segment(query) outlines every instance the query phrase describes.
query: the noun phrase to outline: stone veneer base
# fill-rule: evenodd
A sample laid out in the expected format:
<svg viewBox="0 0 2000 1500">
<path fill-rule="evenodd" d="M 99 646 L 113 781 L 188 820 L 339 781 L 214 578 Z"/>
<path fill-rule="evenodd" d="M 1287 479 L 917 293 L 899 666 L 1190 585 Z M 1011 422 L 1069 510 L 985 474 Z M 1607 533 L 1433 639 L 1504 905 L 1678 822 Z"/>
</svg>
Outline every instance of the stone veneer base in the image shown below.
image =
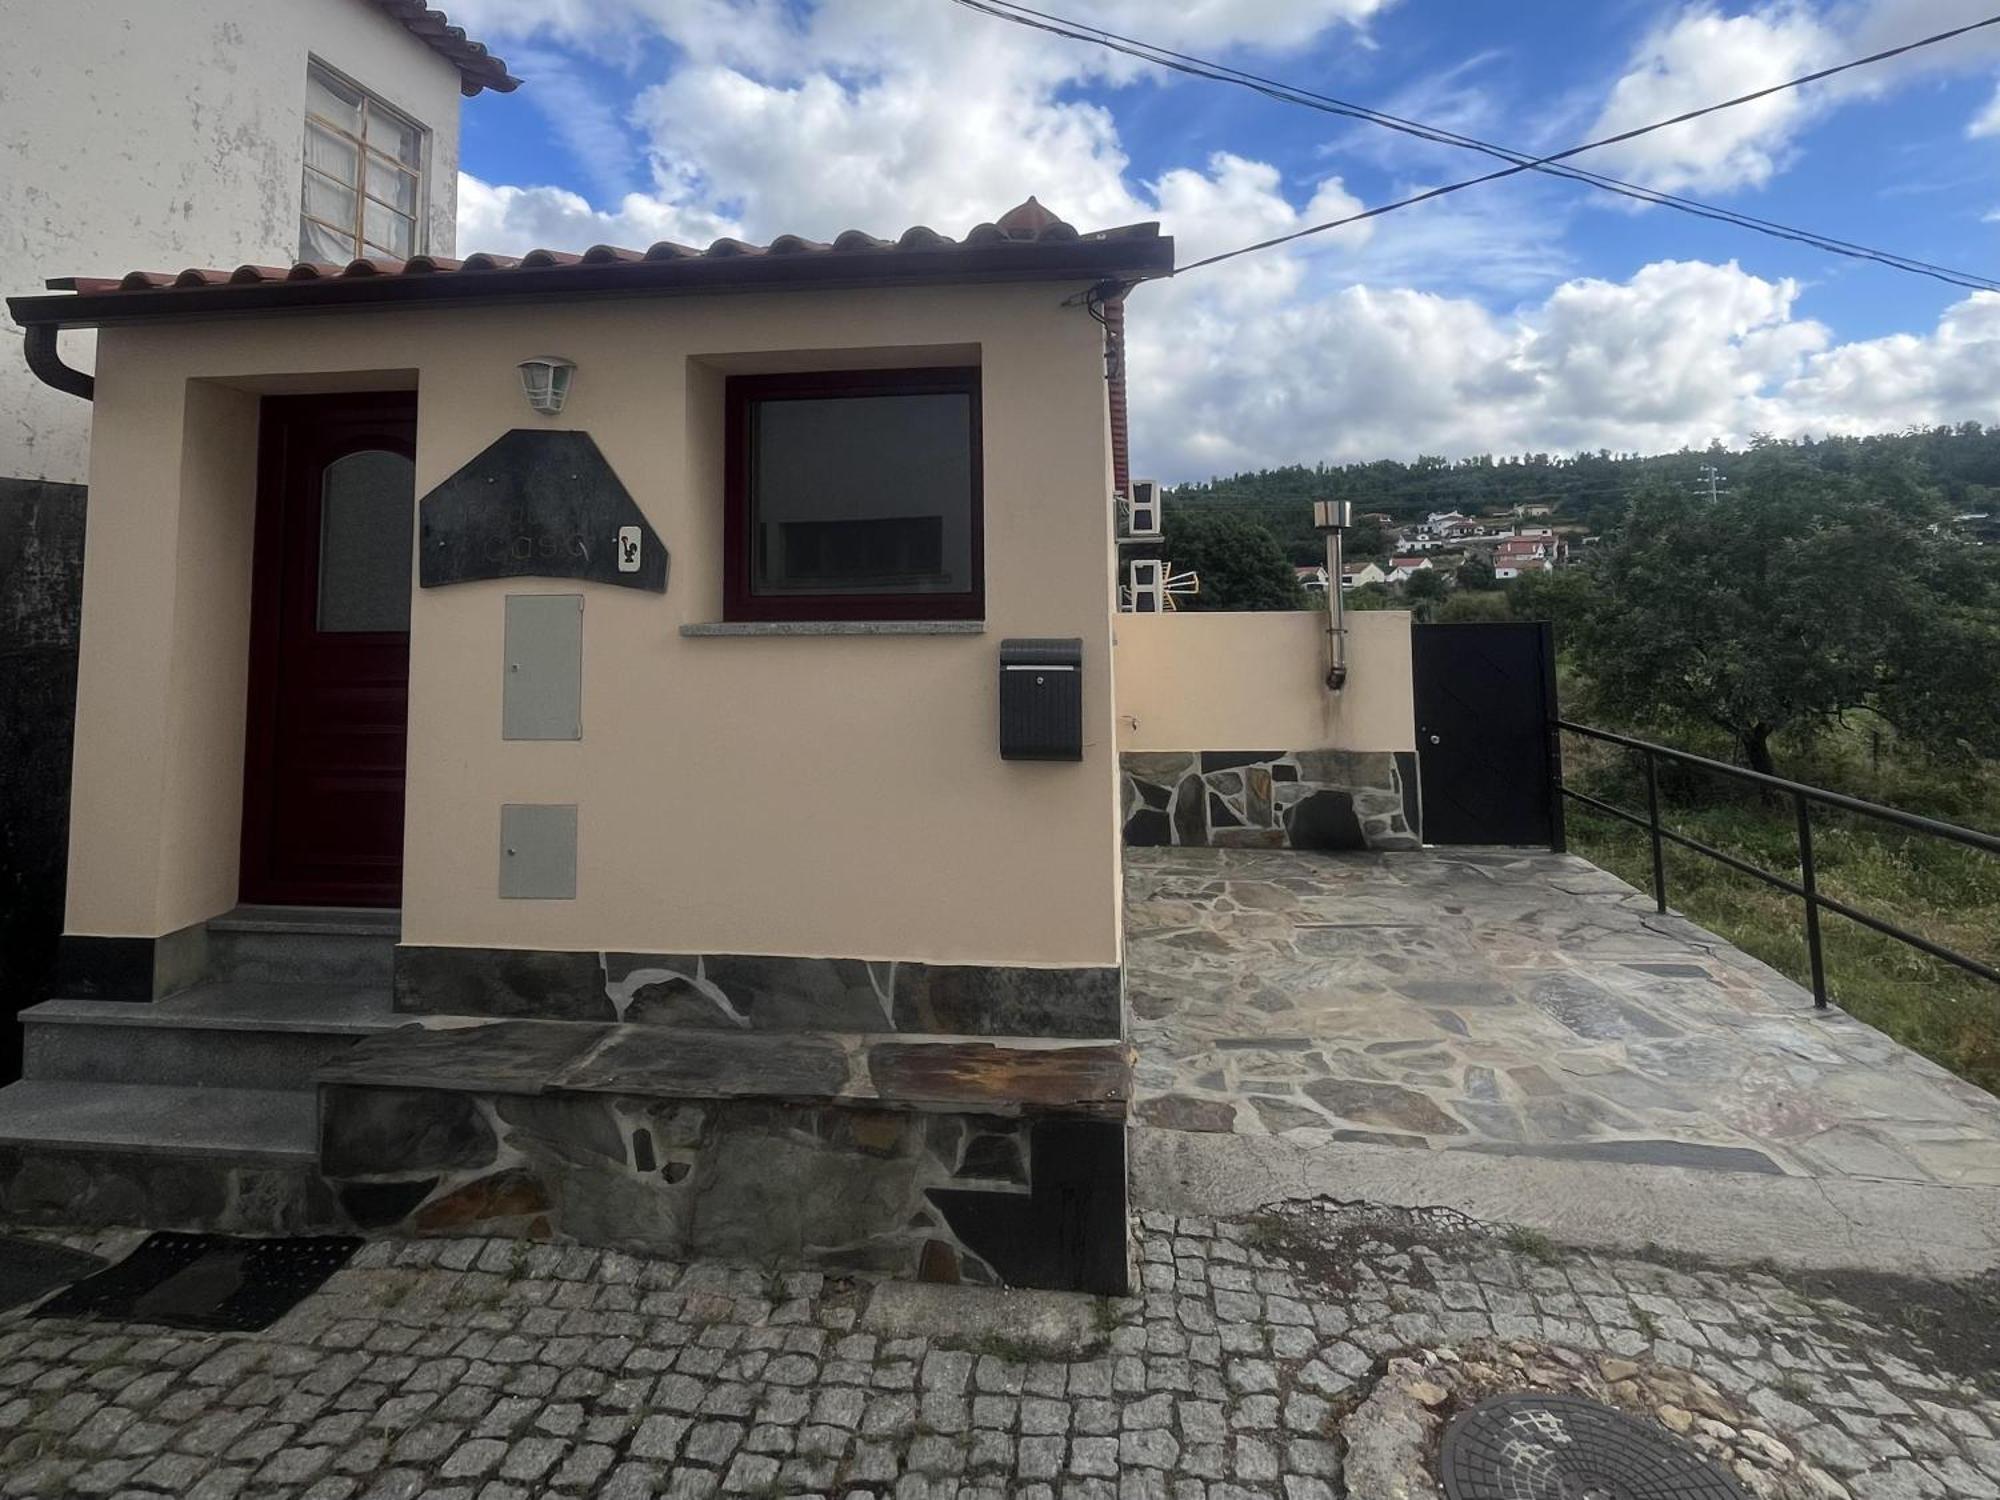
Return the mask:
<svg viewBox="0 0 2000 1500">
<path fill-rule="evenodd" d="M 363 1231 L 519 1236 L 765 1265 L 1121 1295 L 1128 1289 L 1124 1127 L 1112 1121 L 883 1110 L 762 1100 L 689 1100 L 614 1094 L 532 1096 L 330 1083 L 322 1087 L 322 1167 L 349 1218 Z"/>
<path fill-rule="evenodd" d="M 402 1013 L 644 1023 L 697 1029 L 915 1033 L 973 1036 L 1116 1038 L 1124 1036 L 1122 970 L 1116 966 L 1047 968 L 717 954 L 671 955 L 402 945 L 395 952 L 395 1008 Z"/>
<path fill-rule="evenodd" d="M 1413 849 L 1421 847 L 1421 806 L 1416 753 L 1324 750 L 1127 752 L 1121 756 L 1123 832 L 1127 845 L 1306 849 L 1310 850 Z"/>
<path fill-rule="evenodd" d="M 0 1207 L 12 1222 L 86 1227 L 129 1226 L 252 1234 L 296 1234 L 344 1227 L 344 1215 L 333 1192 L 310 1160 L 293 1163 L 248 1162 L 110 1149 L 0 1146 Z"/>
</svg>

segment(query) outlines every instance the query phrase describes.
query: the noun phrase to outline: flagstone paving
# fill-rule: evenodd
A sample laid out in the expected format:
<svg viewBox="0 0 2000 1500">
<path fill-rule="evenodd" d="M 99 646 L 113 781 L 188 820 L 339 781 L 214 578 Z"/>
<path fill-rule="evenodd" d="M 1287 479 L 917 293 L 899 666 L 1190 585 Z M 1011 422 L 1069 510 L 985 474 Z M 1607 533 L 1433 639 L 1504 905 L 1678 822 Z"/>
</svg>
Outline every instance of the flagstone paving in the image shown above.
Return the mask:
<svg viewBox="0 0 2000 1500">
<path fill-rule="evenodd" d="M 1127 850 L 1127 961 L 1138 1122 L 1174 1130 L 1279 1135 L 1525 1156 L 1977 1187 L 2000 1186 L 2000 1102 L 1837 1009 L 1815 1013 L 1808 994 L 1776 972 L 1577 856 L 1485 850 L 1348 854 L 1161 848 Z"/>
<path fill-rule="evenodd" d="M 1625 1391 L 1687 1391 L 1656 1419 L 1743 1454 L 1757 1496 L 1809 1494 L 1827 1500 L 2000 1496 L 2000 1416 L 1990 1342 L 1994 1290 L 1880 1278 L 1857 1285 L 1565 1250 L 1535 1237 L 1496 1236 L 1446 1215 L 1397 1215 L 1319 1206 L 1245 1224 L 1147 1213 L 1138 1231 L 1142 1295 L 1094 1305 L 1049 1294 L 1020 1293 L 1000 1332 L 973 1333 L 954 1305 L 1000 1294 L 945 1288 L 921 1335 L 877 1317 L 877 1289 L 865 1283 L 498 1240 L 377 1241 L 265 1334 L 211 1335 L 145 1326 L 0 1316 L 0 1494 L 13 1495 L 524 1500 L 528 1497 L 884 1496 L 973 1500 L 1330 1500 L 1344 1493 L 1344 1418 L 1400 1355 L 1510 1360 Z M 1063 1342 L 1025 1348 L 1017 1334 L 1067 1327 Z M 1762 1485 L 1786 1473 L 1810 1481 L 1807 1491 Z M 1956 1339 L 1928 1343 L 1919 1315 Z"/>
</svg>

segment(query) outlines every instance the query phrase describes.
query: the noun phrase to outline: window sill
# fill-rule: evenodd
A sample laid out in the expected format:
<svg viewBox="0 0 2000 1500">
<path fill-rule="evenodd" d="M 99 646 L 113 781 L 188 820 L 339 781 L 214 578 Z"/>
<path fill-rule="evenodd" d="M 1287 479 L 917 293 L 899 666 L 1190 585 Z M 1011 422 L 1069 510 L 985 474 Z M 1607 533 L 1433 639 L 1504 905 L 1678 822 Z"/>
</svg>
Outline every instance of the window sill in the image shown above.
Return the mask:
<svg viewBox="0 0 2000 1500">
<path fill-rule="evenodd" d="M 891 635 L 896 636 L 947 636 L 984 634 L 985 622 L 981 620 L 838 620 L 834 621 L 734 621 L 685 624 L 680 627 L 681 636 L 691 638 L 744 637 L 855 636 Z"/>
</svg>

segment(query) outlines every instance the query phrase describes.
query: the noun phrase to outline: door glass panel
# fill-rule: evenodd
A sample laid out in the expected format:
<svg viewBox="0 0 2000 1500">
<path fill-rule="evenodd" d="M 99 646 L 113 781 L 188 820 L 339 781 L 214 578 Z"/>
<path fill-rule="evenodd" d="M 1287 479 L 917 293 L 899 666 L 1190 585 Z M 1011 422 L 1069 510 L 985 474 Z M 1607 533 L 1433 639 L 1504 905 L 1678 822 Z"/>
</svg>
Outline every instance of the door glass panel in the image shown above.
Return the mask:
<svg viewBox="0 0 2000 1500">
<path fill-rule="evenodd" d="M 367 450 L 346 455 L 325 468 L 322 483 L 320 558 L 316 620 L 320 632 L 407 632 L 409 624 L 411 557 L 414 499 L 413 463 L 405 455 L 385 450 Z"/>
</svg>

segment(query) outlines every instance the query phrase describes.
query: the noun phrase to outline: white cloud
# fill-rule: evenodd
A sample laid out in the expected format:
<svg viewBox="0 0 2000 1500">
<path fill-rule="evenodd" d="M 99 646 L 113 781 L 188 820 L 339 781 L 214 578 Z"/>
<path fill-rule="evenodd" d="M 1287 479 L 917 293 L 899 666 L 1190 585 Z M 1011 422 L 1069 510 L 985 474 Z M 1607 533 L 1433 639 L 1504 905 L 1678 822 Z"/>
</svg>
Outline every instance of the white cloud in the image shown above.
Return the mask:
<svg viewBox="0 0 2000 1500">
<path fill-rule="evenodd" d="M 1973 139 L 2000 136 L 2000 87 L 1996 87 L 1993 97 L 1969 123 L 1967 129 L 1968 136 Z"/>
<path fill-rule="evenodd" d="M 1614 86 L 1588 138 L 1595 139 L 1643 126 L 1785 81 L 1830 62 L 1838 45 L 1834 34 L 1804 5 L 1782 4 L 1731 17 L 1703 5 L 1682 12 L 1649 34 Z M 1726 189 L 1763 184 L 1782 167 L 1798 130 L 1821 106 L 1822 97 L 1791 90 L 1589 154 L 1587 165 L 1667 191 Z"/>
<path fill-rule="evenodd" d="M 1147 287 L 1134 295 L 1129 314 L 1136 462 L 1141 471 L 1178 479 L 1273 464 L 1413 455 L 1594 449 L 1661 451 L 1773 433 L 1866 432 L 2000 415 L 2000 294 L 1978 293 L 1947 309 L 1932 332 L 1835 345 L 1823 324 L 1796 315 L 1797 284 L 1758 278 L 1733 265 L 1668 261 L 1648 265 L 1623 282 L 1572 279 L 1535 304 L 1497 315 L 1468 298 L 1352 284 L 1321 296 L 1275 301 L 1225 317 L 1192 284 Z"/>
<path fill-rule="evenodd" d="M 563 188 L 492 185 L 468 174 L 459 175 L 457 242 L 460 256 L 480 251 L 516 255 L 541 247 L 580 251 L 596 244 L 644 247 L 661 240 L 704 246 L 719 237 L 738 234 L 740 227 L 726 218 L 698 209 L 683 209 L 646 194 L 628 194 L 615 212 L 595 210 L 583 196 Z"/>
<path fill-rule="evenodd" d="M 1135 464 L 1169 481 L 1257 464 L 1414 454 L 1611 447 L 1654 451 L 1763 431 L 1860 430 L 2000 414 L 2000 297 L 1968 298 L 1928 333 L 1836 346 L 1827 328 L 1795 311 L 1800 288 L 1724 265 L 1662 260 L 1622 280 L 1573 279 L 1547 185 L 1521 179 L 1143 287 L 1130 306 Z M 675 64 L 623 113 L 599 110 L 576 130 L 574 150 L 601 154 L 627 135 L 642 144 L 630 166 L 589 178 L 602 207 L 567 189 L 461 179 L 460 247 L 467 251 L 771 237 L 787 231 L 825 239 L 850 226 L 890 235 L 917 221 L 956 235 L 1033 194 L 1083 229 L 1159 217 L 1183 262 L 1356 211 L 1361 202 L 1336 170 L 1289 180 L 1272 164 L 1223 151 L 1136 180 L 1112 112 L 1075 86 L 1133 79 L 1130 63 L 928 0 L 634 0 L 455 0 L 454 15 L 506 51 L 507 29 L 616 63 L 642 31 L 671 43 Z M 1780 5 L 1735 17 L 1686 10 L 1653 35 L 1605 109 L 1651 118 L 1784 76 L 1829 56 L 1834 32 L 1801 6 Z M 1337 26 L 1359 31 L 1385 0 L 1096 0 L 1089 16 L 1193 51 L 1296 46 Z M 1682 186 L 1759 182 L 1780 166 L 1812 102 L 1792 100 L 1716 134 L 1669 140 L 1630 169 Z M 1841 15 L 1848 35 L 1863 27 L 1852 4 Z M 1936 10 L 1962 0 L 1907 0 Z"/>
<path fill-rule="evenodd" d="M 1843 0 L 1816 8 L 1806 0 L 1780 0 L 1731 16 L 1708 0 L 1696 0 L 1656 28 L 1642 42 L 1611 89 L 1589 137 L 1593 139 L 1672 117 L 1983 19 L 1991 10 L 1985 0 Z M 1844 103 L 1878 96 L 1917 77 L 1987 68 L 2000 53 L 2000 34 L 1988 29 L 1749 103 L 1590 154 L 1586 163 L 1666 191 L 1721 191 L 1762 186 L 1790 162 L 1801 131 L 1820 115 Z M 2000 133 L 1999 95 L 1968 127 L 1973 135 Z"/>
</svg>

